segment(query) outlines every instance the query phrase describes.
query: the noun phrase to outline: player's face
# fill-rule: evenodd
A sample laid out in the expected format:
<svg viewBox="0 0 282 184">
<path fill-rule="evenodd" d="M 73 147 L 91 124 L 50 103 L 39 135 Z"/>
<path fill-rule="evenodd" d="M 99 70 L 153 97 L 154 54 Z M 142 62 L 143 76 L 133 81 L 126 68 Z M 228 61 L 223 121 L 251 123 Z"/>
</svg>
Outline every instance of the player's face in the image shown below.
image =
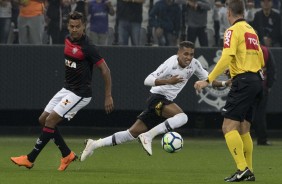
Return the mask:
<svg viewBox="0 0 282 184">
<path fill-rule="evenodd" d="M 190 48 L 184 48 L 186 47 L 179 49 L 177 54 L 178 56 L 178 61 L 179 65 L 183 68 L 187 67 L 191 62 L 194 56 L 194 49 Z"/>
<path fill-rule="evenodd" d="M 261 0 L 261 5 L 262 9 L 268 10 L 272 8 L 272 0 L 263 0 L 262 2 Z"/>
<path fill-rule="evenodd" d="M 70 33 L 70 35 L 73 40 L 77 40 L 80 39 L 84 32 L 85 28 L 85 26 L 80 19 L 75 19 L 77 20 L 70 19 L 68 25 L 68 29 Z"/>
</svg>

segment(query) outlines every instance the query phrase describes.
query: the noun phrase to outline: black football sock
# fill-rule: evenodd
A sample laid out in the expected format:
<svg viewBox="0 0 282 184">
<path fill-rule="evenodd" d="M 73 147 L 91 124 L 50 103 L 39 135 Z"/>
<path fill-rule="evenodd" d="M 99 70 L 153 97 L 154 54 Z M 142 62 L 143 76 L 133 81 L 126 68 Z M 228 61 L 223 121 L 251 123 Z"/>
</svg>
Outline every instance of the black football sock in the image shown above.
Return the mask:
<svg viewBox="0 0 282 184">
<path fill-rule="evenodd" d="M 61 135 L 60 131 L 59 131 L 58 127 L 55 128 L 54 137 L 54 142 L 60 150 L 63 158 L 64 157 L 65 157 L 69 155 L 71 151 L 67 145 L 66 144 L 62 136 Z"/>
<path fill-rule="evenodd" d="M 45 127 L 47 126 L 43 127 L 42 132 L 40 136 L 37 140 L 35 145 L 32 151 L 27 155 L 28 159 L 30 162 L 34 162 L 37 157 L 40 153 L 43 148 L 44 148 L 51 138 L 53 138 L 54 134 L 54 130 L 55 131 L 53 128 Z"/>
</svg>

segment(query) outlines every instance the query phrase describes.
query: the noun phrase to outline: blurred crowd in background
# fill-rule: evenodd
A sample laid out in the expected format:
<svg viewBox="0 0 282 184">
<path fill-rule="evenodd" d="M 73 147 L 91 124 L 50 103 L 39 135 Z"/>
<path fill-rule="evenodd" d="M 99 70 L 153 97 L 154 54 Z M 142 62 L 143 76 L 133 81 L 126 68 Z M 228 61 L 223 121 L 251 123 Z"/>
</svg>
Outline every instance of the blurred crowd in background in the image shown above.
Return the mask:
<svg viewBox="0 0 282 184">
<path fill-rule="evenodd" d="M 95 45 L 119 45 L 142 46 L 176 46 L 181 40 L 188 40 L 196 43 L 196 47 L 221 47 L 223 44 L 223 35 L 225 30 L 230 26 L 226 16 L 225 0 L 0 0 L 0 44 L 63 44 L 65 36 L 68 34 L 67 25 L 67 17 L 70 12 L 78 11 L 84 14 L 87 18 L 86 33 Z M 281 0 L 245 0 L 246 11 L 245 12 L 245 19 L 256 29 L 261 43 L 269 47 L 282 47 L 281 16 L 280 12 L 282 11 Z"/>
</svg>

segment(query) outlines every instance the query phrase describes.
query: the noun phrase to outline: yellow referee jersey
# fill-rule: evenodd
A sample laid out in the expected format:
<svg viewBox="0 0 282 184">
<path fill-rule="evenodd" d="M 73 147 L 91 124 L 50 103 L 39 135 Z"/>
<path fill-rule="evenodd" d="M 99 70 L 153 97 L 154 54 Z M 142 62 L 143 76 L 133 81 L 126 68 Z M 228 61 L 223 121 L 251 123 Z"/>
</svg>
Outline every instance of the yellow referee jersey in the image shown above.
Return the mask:
<svg viewBox="0 0 282 184">
<path fill-rule="evenodd" d="M 222 55 L 220 59 L 213 70 L 209 75 L 208 80 L 211 82 L 218 76 L 223 73 L 226 68 L 229 67 L 231 78 L 239 74 L 247 72 L 252 72 L 256 73 L 259 70 L 264 66 L 263 55 L 262 51 L 259 45 L 259 40 L 257 35 L 252 27 L 243 19 L 239 19 L 229 28 L 225 31 L 224 38 L 224 45 Z"/>
</svg>

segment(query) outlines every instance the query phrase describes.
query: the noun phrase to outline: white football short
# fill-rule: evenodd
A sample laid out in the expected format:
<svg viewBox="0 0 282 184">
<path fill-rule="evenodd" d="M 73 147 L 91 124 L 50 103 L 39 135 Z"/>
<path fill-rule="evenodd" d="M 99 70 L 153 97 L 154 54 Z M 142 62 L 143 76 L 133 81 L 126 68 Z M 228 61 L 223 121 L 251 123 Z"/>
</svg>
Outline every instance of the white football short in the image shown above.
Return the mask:
<svg viewBox="0 0 282 184">
<path fill-rule="evenodd" d="M 75 116 L 78 111 L 84 107 L 91 101 L 91 97 L 88 97 L 86 98 L 78 96 L 72 92 L 64 88 L 63 88 L 58 92 L 57 92 L 49 102 L 45 108 L 45 111 L 49 113 L 50 113 L 53 111 L 54 111 L 61 116 L 61 117 L 66 118 L 69 120 Z"/>
</svg>

